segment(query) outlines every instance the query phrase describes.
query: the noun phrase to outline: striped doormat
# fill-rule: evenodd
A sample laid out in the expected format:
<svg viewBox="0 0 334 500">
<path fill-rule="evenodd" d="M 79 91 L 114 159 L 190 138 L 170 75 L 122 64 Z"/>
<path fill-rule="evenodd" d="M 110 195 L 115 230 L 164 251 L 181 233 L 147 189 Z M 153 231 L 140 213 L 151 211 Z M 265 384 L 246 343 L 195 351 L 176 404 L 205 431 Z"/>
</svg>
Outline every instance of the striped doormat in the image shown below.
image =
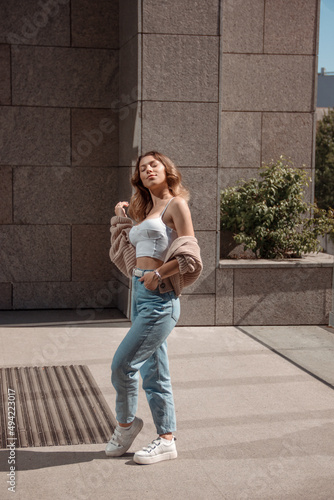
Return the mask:
<svg viewBox="0 0 334 500">
<path fill-rule="evenodd" d="M 106 443 L 112 435 L 117 422 L 87 366 L 81 365 L 64 366 L 28 367 L 0 368 L 0 421 L 1 427 L 0 448 L 6 448 L 8 444 L 15 443 L 15 447 L 36 447 L 43 446 Z"/>
</svg>

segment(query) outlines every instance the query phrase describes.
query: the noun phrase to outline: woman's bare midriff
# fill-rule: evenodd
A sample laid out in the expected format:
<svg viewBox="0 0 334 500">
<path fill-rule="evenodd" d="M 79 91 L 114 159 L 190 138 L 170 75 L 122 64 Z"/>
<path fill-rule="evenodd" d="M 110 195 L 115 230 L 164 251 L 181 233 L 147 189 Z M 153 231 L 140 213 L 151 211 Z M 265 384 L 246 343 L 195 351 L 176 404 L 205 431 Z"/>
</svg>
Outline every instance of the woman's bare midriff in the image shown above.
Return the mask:
<svg viewBox="0 0 334 500">
<path fill-rule="evenodd" d="M 145 270 L 156 269 L 162 265 L 164 261 L 150 257 L 140 257 L 136 259 L 136 266 L 137 268 Z"/>
</svg>

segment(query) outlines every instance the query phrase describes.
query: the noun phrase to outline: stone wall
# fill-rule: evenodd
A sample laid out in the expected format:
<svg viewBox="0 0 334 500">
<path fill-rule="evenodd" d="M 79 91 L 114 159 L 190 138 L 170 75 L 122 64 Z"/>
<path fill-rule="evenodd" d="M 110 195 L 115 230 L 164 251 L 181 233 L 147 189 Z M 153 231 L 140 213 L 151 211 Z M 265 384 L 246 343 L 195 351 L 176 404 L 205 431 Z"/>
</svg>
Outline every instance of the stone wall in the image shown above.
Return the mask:
<svg viewBox="0 0 334 500">
<path fill-rule="evenodd" d="M 236 260 L 221 260 L 217 272 L 217 296 L 216 325 L 320 325 L 324 324 L 328 325 L 330 317 L 333 317 L 332 301 L 333 293 L 332 287 L 333 281 L 334 257 L 326 254 L 311 254 L 302 259 L 288 259 L 280 261 L 260 259 L 251 261 L 242 259 Z"/>
<path fill-rule="evenodd" d="M 204 273 L 194 286 L 186 290 L 181 299 L 182 305 L 180 324 L 202 324 L 203 318 L 210 324 L 214 324 L 215 306 L 215 271 L 218 257 L 217 252 L 218 171 L 217 166 L 219 98 L 219 44 L 220 1 L 194 2 L 190 0 L 161 2 L 157 0 L 140 1 L 126 0 L 120 3 L 120 84 L 123 99 L 124 120 L 120 115 L 120 164 L 123 171 L 120 179 L 127 179 L 128 165 L 141 153 L 155 149 L 171 157 L 180 169 L 185 184 L 191 191 L 190 207 L 205 266 Z"/>
<path fill-rule="evenodd" d="M 220 143 L 219 170 L 219 184 L 221 188 L 235 185 L 240 180 L 258 176 L 260 166 L 284 155 L 290 158 L 297 168 L 303 167 L 314 180 L 314 152 L 318 34 L 320 1 L 287 0 L 224 0 L 222 19 Z M 225 261 L 221 261 L 216 276 L 216 324 L 314 324 L 327 322 L 330 305 L 332 269 L 310 269 L 306 266 L 296 270 L 276 268 L 269 263 L 261 268 L 248 261 L 242 270 L 238 263 L 228 265 Z M 312 202 L 314 190 L 313 184 L 306 193 L 306 200 Z M 294 311 L 289 304 L 297 304 L 298 311 Z M 319 279 L 324 275 L 326 279 Z"/>
<path fill-rule="evenodd" d="M 219 190 L 235 183 L 239 179 L 257 175 L 261 163 L 284 154 L 291 157 L 297 167 L 304 165 L 312 176 L 314 169 L 314 140 L 315 85 L 319 0 L 312 0 L 305 5 L 301 0 L 284 1 L 278 0 L 213 0 L 209 2 L 144 0 L 136 2 L 128 0 L 121 3 L 121 43 L 120 64 L 126 95 L 130 95 L 133 88 L 138 87 L 137 99 L 133 99 L 131 111 L 120 127 L 120 143 L 125 146 L 124 167 L 139 154 L 151 149 L 158 149 L 170 156 L 178 165 L 191 192 L 190 204 L 196 233 L 202 250 L 204 270 L 201 280 L 183 293 L 180 324 L 215 324 L 219 301 L 217 269 L 219 260 Z M 307 195 L 312 199 L 312 189 Z"/>
<path fill-rule="evenodd" d="M 148 150 L 157 149 L 171 157 L 179 167 L 191 194 L 190 207 L 204 262 L 203 276 L 181 296 L 182 312 L 180 323 L 202 325 L 229 324 L 230 319 L 221 306 L 221 273 L 219 269 L 219 189 L 236 183 L 238 179 L 256 176 L 261 162 L 286 154 L 300 168 L 304 163 L 310 174 L 314 173 L 314 134 L 319 0 L 208 0 L 125 0 L 117 1 L 57 0 L 59 6 L 49 14 L 42 11 L 43 1 L 17 1 L 15 9 L 4 6 L 1 21 L 0 57 L 1 183 L 1 248 L 0 291 L 2 308 L 76 307 L 80 304 L 117 306 L 126 312 L 129 300 L 129 281 L 113 271 L 108 259 L 109 233 L 108 223 L 116 200 L 130 198 L 129 176 L 136 157 Z"/>
<path fill-rule="evenodd" d="M 314 144 L 316 97 L 317 54 L 318 46 L 319 0 L 304 1 L 300 0 L 224 0 L 223 6 L 222 55 L 222 90 L 220 184 L 221 188 L 233 185 L 241 178 L 245 179 L 258 176 L 256 170 L 264 163 L 283 155 L 291 158 L 297 168 L 304 166 L 310 175 L 314 177 Z M 309 199 L 313 198 L 312 189 L 309 194 Z"/>
<path fill-rule="evenodd" d="M 114 305 L 117 301 L 111 264 L 108 257 L 109 239 L 109 221 L 117 194 L 118 142 L 118 113 L 114 112 L 118 104 L 119 41 L 118 30 L 118 1 L 58 0 L 52 1 L 22 0 L 14 2 L 1 2 L 0 33 L 0 196 L 0 254 L 0 307 L 4 309 L 78 308 Z"/>
</svg>

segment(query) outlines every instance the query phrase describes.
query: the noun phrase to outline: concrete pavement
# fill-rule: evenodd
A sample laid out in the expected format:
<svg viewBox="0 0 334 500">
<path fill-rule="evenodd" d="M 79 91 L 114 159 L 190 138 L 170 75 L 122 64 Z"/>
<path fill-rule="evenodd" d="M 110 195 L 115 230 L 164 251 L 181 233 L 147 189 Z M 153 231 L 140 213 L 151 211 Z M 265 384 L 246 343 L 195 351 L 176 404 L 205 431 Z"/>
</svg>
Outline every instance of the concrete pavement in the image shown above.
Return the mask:
<svg viewBox="0 0 334 500">
<path fill-rule="evenodd" d="M 144 428 L 127 454 L 117 459 L 106 458 L 102 445 L 89 445 L 20 449 L 16 449 L 16 500 L 29 500 L 47 498 L 58 500 L 80 499 L 173 500 L 179 499 L 278 500 L 333 500 L 334 464 L 334 401 L 332 388 L 310 374 L 310 366 L 317 366 L 317 376 L 321 377 L 320 343 L 327 352 L 334 336 L 331 330 L 320 327 L 294 327 L 294 332 L 287 334 L 289 327 L 188 327 L 176 327 L 169 339 L 169 352 L 178 423 L 177 441 L 178 459 L 149 466 L 138 466 L 132 460 L 133 452 L 150 442 L 156 435 L 144 393 L 140 391 L 138 414 L 144 421 Z M 26 366 L 32 364 L 87 364 L 113 411 L 114 407 L 114 392 L 110 383 L 110 361 L 117 346 L 127 330 L 128 322 L 74 326 L 30 326 L 0 327 L 0 366 Z M 312 349 L 319 362 L 306 366 L 308 372 L 277 353 L 285 347 L 284 356 L 292 349 L 293 333 L 299 344 L 306 341 L 308 354 L 303 359 L 312 359 Z M 0 499 L 14 498 L 7 490 L 8 450 L 0 450 Z M 326 355 L 325 373 L 334 373 L 334 362 Z M 269 346 L 275 340 L 274 351 Z"/>
</svg>

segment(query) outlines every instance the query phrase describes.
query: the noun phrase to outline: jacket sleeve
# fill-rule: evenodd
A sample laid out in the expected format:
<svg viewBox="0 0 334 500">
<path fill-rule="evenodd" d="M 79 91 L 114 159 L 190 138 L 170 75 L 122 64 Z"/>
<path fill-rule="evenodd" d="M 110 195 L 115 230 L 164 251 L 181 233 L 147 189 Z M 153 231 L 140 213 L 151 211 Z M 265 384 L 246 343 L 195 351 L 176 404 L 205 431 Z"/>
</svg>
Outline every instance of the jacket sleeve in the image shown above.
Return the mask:
<svg viewBox="0 0 334 500">
<path fill-rule="evenodd" d="M 133 268 L 135 267 L 136 262 L 135 249 L 129 239 L 129 233 L 133 225 L 132 220 L 127 217 L 123 217 L 113 216 L 110 222 L 111 226 L 110 230 L 111 234 L 111 246 L 109 254 L 111 260 L 118 268 L 122 273 L 131 278 Z"/>
<path fill-rule="evenodd" d="M 175 257 L 178 262 L 179 266 L 179 270 L 180 274 L 191 273 L 192 273 L 196 270 L 197 264 L 195 259 L 190 256 L 186 255 L 176 255 Z"/>
<path fill-rule="evenodd" d="M 179 264 L 179 273 L 170 277 L 172 283 L 174 288 L 177 287 L 177 280 L 179 280 L 179 284 L 181 289 L 194 283 L 198 278 L 202 272 L 203 266 L 200 254 L 200 250 L 197 239 L 194 237 L 184 236 L 176 239 L 172 244 L 166 257 L 166 261 L 176 258 Z"/>
</svg>

